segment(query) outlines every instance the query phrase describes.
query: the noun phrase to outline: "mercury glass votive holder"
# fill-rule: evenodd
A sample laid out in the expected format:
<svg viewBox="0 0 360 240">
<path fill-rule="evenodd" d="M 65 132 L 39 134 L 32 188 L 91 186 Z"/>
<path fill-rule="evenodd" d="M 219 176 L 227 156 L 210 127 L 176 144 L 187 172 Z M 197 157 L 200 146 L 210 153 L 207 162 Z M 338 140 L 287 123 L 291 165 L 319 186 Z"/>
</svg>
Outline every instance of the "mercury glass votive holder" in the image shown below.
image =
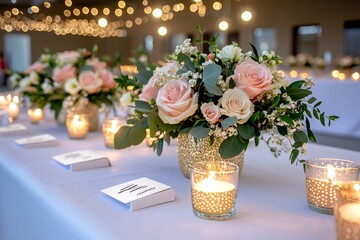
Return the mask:
<svg viewBox="0 0 360 240">
<path fill-rule="evenodd" d="M 105 146 L 109 148 L 114 148 L 114 139 L 115 135 L 120 128 L 123 124 L 123 122 L 121 119 L 117 118 L 107 118 L 109 119 L 105 119 L 102 126 L 102 130 L 105 143 Z"/>
<path fill-rule="evenodd" d="M 27 112 L 31 123 L 36 124 L 37 124 L 44 119 L 45 113 L 44 115 L 44 110 L 40 108 L 36 107 L 30 107 Z"/>
<path fill-rule="evenodd" d="M 193 164 L 190 169 L 191 189 L 192 206 L 194 214 L 198 217 L 210 220 L 224 220 L 232 218 L 234 216 L 236 208 L 237 192 L 237 187 L 239 171 L 239 167 L 232 163 L 221 161 L 213 162 L 215 161 L 201 161 Z"/>
<path fill-rule="evenodd" d="M 337 201 L 334 208 L 335 224 L 336 226 L 337 240 L 360 240 L 360 181 L 351 181 L 353 182 L 348 182 L 337 184 L 336 193 L 337 191 Z"/>
<path fill-rule="evenodd" d="M 342 182 L 355 181 L 359 179 L 359 164 L 356 162 L 348 160 L 327 158 L 317 158 L 306 161 L 306 183 L 307 199 L 309 207 L 314 210 L 321 213 L 329 214 L 333 214 L 333 209 L 336 202 L 336 198 L 335 183 Z"/>
<path fill-rule="evenodd" d="M 69 138 L 74 139 L 80 139 L 85 138 L 89 131 L 89 126 L 90 126 L 89 122 L 88 115 L 84 113 L 74 112 L 67 112 L 66 121 L 66 126 Z"/>
</svg>

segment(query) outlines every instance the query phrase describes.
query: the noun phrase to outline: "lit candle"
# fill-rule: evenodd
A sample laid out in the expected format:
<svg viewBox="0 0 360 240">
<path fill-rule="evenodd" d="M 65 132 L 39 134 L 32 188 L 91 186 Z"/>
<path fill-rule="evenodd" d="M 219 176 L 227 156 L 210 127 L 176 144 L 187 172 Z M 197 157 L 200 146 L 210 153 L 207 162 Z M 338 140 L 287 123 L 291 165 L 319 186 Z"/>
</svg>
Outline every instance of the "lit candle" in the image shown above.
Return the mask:
<svg viewBox="0 0 360 240">
<path fill-rule="evenodd" d="M 194 209 L 204 213 L 213 214 L 222 214 L 227 213 L 234 209 L 236 194 L 235 190 L 235 186 L 231 183 L 226 182 L 222 181 L 218 181 L 214 179 L 214 172 L 210 172 L 209 177 L 197 183 L 193 186 L 192 193 L 192 201 Z"/>
<path fill-rule="evenodd" d="M 43 109 L 39 108 L 31 108 L 29 109 L 28 110 L 28 115 L 30 119 L 31 123 L 37 124 L 38 123 L 44 118 L 44 113 Z"/>
<path fill-rule="evenodd" d="M 8 102 L 6 98 L 4 97 L 6 96 L 0 96 L 0 109 L 6 109 L 8 104 Z"/>
<path fill-rule="evenodd" d="M 9 107 L 8 105 L 8 110 L 10 118 L 15 119 L 17 119 L 19 115 L 20 111 L 19 110 L 19 106 L 18 104 L 14 102 L 10 102 Z"/>
<path fill-rule="evenodd" d="M 226 162 L 198 162 L 193 165 L 191 169 L 191 177 L 192 187 L 191 191 L 193 211 L 199 217 L 207 219 L 212 219 L 221 220 L 231 218 L 235 212 L 235 208 L 237 193 L 237 187 L 238 167 L 234 164 Z"/>
<path fill-rule="evenodd" d="M 337 191 L 338 200 L 336 204 L 334 212 L 336 225 L 337 239 L 341 240 L 346 239 L 360 239 L 360 182 L 349 182 L 347 183 L 339 184 Z"/>
<path fill-rule="evenodd" d="M 333 209 L 337 199 L 336 196 L 336 187 L 335 185 L 337 182 L 357 180 L 359 171 L 359 165 L 355 162 L 347 160 L 335 159 L 324 159 L 318 159 L 308 160 L 306 164 L 307 164 L 306 174 L 307 174 L 306 180 L 307 196 L 307 200 L 310 208 L 316 211 L 329 214 L 333 214 Z"/>
<path fill-rule="evenodd" d="M 86 114 L 77 114 L 67 113 L 66 125 L 67 129 L 68 135 L 70 138 L 77 139 L 84 138 L 87 134 L 89 130 L 89 122 L 87 118 Z"/>
<path fill-rule="evenodd" d="M 102 128 L 105 144 L 106 146 L 110 148 L 114 148 L 114 137 L 117 132 L 122 125 L 122 121 L 120 119 L 114 118 L 110 118 L 112 119 L 106 119 L 103 124 L 103 128 Z"/>
</svg>

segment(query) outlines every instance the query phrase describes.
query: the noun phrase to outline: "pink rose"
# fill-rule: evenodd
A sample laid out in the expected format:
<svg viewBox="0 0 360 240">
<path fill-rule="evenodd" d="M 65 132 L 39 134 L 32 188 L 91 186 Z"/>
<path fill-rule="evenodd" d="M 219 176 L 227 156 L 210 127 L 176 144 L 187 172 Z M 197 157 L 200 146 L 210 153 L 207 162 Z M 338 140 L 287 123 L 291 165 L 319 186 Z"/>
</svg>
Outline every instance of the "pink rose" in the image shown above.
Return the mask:
<svg viewBox="0 0 360 240">
<path fill-rule="evenodd" d="M 142 90 L 142 92 L 139 96 L 139 99 L 145 101 L 149 102 L 150 103 L 152 99 L 156 99 L 156 98 L 158 94 L 158 90 L 154 85 L 154 77 L 151 77 L 146 85 L 145 84 Z"/>
<path fill-rule="evenodd" d="M 113 77 L 112 73 L 105 69 L 103 70 L 98 72 L 98 76 L 102 81 L 102 88 L 106 90 L 109 90 L 114 88 L 118 85 L 117 84 L 114 80 L 114 75 Z"/>
<path fill-rule="evenodd" d="M 219 107 L 212 102 L 208 103 L 203 103 L 200 108 L 202 113 L 205 118 L 209 123 L 213 124 L 217 122 L 221 116 L 221 113 Z"/>
<path fill-rule="evenodd" d="M 44 73 L 45 69 L 48 65 L 49 64 L 45 64 L 37 61 L 37 62 L 34 63 L 23 72 L 27 74 L 28 74 L 34 71 L 40 73 Z"/>
<path fill-rule="evenodd" d="M 256 101 L 257 97 L 261 95 L 268 90 L 272 89 L 272 81 L 273 77 L 271 71 L 266 67 L 261 65 L 254 61 L 250 60 L 245 62 L 239 63 L 236 67 L 234 71 L 234 75 L 232 77 L 235 82 L 235 86 L 244 90 L 249 96 L 252 101 Z"/>
<path fill-rule="evenodd" d="M 172 124 L 176 124 L 190 116 L 194 114 L 198 107 L 198 93 L 194 93 L 189 84 L 185 79 L 181 79 L 177 80 L 173 79 L 168 82 L 160 89 L 156 99 L 156 103 L 159 109 L 159 116 L 164 123 Z"/>
<path fill-rule="evenodd" d="M 93 94 L 98 92 L 101 90 L 102 82 L 98 77 L 93 71 L 84 71 L 80 73 L 79 78 L 79 82 L 81 87 L 89 94 Z"/>
<path fill-rule="evenodd" d="M 95 58 L 90 58 L 92 59 L 87 60 L 87 65 L 88 65 L 92 66 L 95 72 L 96 72 L 106 69 L 107 65 L 106 62 L 103 62 L 98 59 L 99 58 L 93 57 Z"/>
<path fill-rule="evenodd" d="M 53 72 L 53 76 L 52 77 L 54 81 L 59 83 L 64 84 L 67 80 L 71 78 L 75 78 L 76 76 L 76 68 L 69 64 L 67 65 L 66 65 L 62 68 L 56 67 Z"/>
</svg>

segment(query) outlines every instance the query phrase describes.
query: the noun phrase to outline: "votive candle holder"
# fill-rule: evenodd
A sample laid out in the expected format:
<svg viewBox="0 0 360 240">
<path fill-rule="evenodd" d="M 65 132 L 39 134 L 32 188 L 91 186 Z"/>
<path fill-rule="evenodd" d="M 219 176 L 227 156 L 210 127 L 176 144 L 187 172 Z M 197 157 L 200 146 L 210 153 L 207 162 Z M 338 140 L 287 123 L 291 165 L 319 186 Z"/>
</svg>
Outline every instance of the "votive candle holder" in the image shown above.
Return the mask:
<svg viewBox="0 0 360 240">
<path fill-rule="evenodd" d="M 333 214 L 333 209 L 336 202 L 336 189 L 335 184 L 339 182 L 356 181 L 359 177 L 359 164 L 353 161 L 341 159 L 325 158 L 317 158 L 306 161 L 306 183 L 307 199 L 309 207 L 314 210 L 321 213 L 329 214 Z"/>
<path fill-rule="evenodd" d="M 27 112 L 31 123 L 36 124 L 37 124 L 44 119 L 45 113 L 44 115 L 44 110 L 42 108 L 34 107 L 30 107 Z"/>
<path fill-rule="evenodd" d="M 66 121 L 66 126 L 69 138 L 76 139 L 80 139 L 85 138 L 88 133 L 89 129 L 89 125 L 88 115 L 84 113 L 72 112 L 67 112 Z"/>
<path fill-rule="evenodd" d="M 120 128 L 123 124 L 123 122 L 121 119 L 117 118 L 107 118 L 109 119 L 105 119 L 102 126 L 102 130 L 105 143 L 105 146 L 109 148 L 114 148 L 114 139 L 115 135 Z"/>
<path fill-rule="evenodd" d="M 335 224 L 336 226 L 337 240 L 360 240 L 360 181 L 353 181 L 349 182 L 337 184 L 336 193 L 337 191 L 337 201 L 334 208 Z"/>
<path fill-rule="evenodd" d="M 232 218 L 234 216 L 236 208 L 237 192 L 237 187 L 239 171 L 238 166 L 232 163 L 221 161 L 218 162 L 204 161 L 202 162 L 198 162 L 192 165 L 190 169 L 191 189 L 191 194 L 193 211 L 196 216 L 204 219 L 213 220 L 224 220 Z"/>
</svg>

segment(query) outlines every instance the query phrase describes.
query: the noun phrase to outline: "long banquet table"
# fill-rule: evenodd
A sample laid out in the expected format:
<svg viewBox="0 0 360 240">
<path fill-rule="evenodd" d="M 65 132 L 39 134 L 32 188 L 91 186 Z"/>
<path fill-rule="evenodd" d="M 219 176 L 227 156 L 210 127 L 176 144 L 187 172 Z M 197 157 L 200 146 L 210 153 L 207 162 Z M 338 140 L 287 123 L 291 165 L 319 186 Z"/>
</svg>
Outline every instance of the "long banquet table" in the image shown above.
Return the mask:
<svg viewBox="0 0 360 240">
<path fill-rule="evenodd" d="M 308 208 L 306 200 L 305 177 L 301 166 L 291 166 L 286 154 L 276 160 L 266 146 L 250 147 L 246 153 L 244 169 L 239 180 L 237 209 L 234 219 L 220 222 L 204 220 L 196 217 L 192 212 L 189 180 L 182 176 L 177 163 L 176 142 L 166 147 L 161 158 L 143 144 L 135 147 L 123 150 L 113 150 L 105 147 L 100 132 L 92 132 L 83 140 L 70 140 L 67 136 L 65 128 L 56 125 L 50 118 L 38 125 L 30 125 L 22 114 L 19 121 L 27 126 L 30 132 L 26 135 L 6 136 L 0 135 L 0 240 L 21 240 L 25 239 L 38 240 L 62 240 L 67 239 L 76 240 L 155 239 L 306 239 L 336 239 L 334 217 L 315 212 Z M 100 192 L 102 189 L 140 177 L 147 177 L 171 186 L 175 192 L 175 201 L 131 212 L 127 207 Z M 110 159 L 111 167 L 71 172 L 53 161 L 51 157 L 55 155 L 85 149 L 89 149 L 104 154 Z M 359 152 L 312 144 L 308 144 L 309 157 L 333 157 L 360 160 Z M 50 133 L 58 138 L 58 145 L 49 147 L 23 148 L 14 143 L 15 139 L 44 133 Z"/>
</svg>

